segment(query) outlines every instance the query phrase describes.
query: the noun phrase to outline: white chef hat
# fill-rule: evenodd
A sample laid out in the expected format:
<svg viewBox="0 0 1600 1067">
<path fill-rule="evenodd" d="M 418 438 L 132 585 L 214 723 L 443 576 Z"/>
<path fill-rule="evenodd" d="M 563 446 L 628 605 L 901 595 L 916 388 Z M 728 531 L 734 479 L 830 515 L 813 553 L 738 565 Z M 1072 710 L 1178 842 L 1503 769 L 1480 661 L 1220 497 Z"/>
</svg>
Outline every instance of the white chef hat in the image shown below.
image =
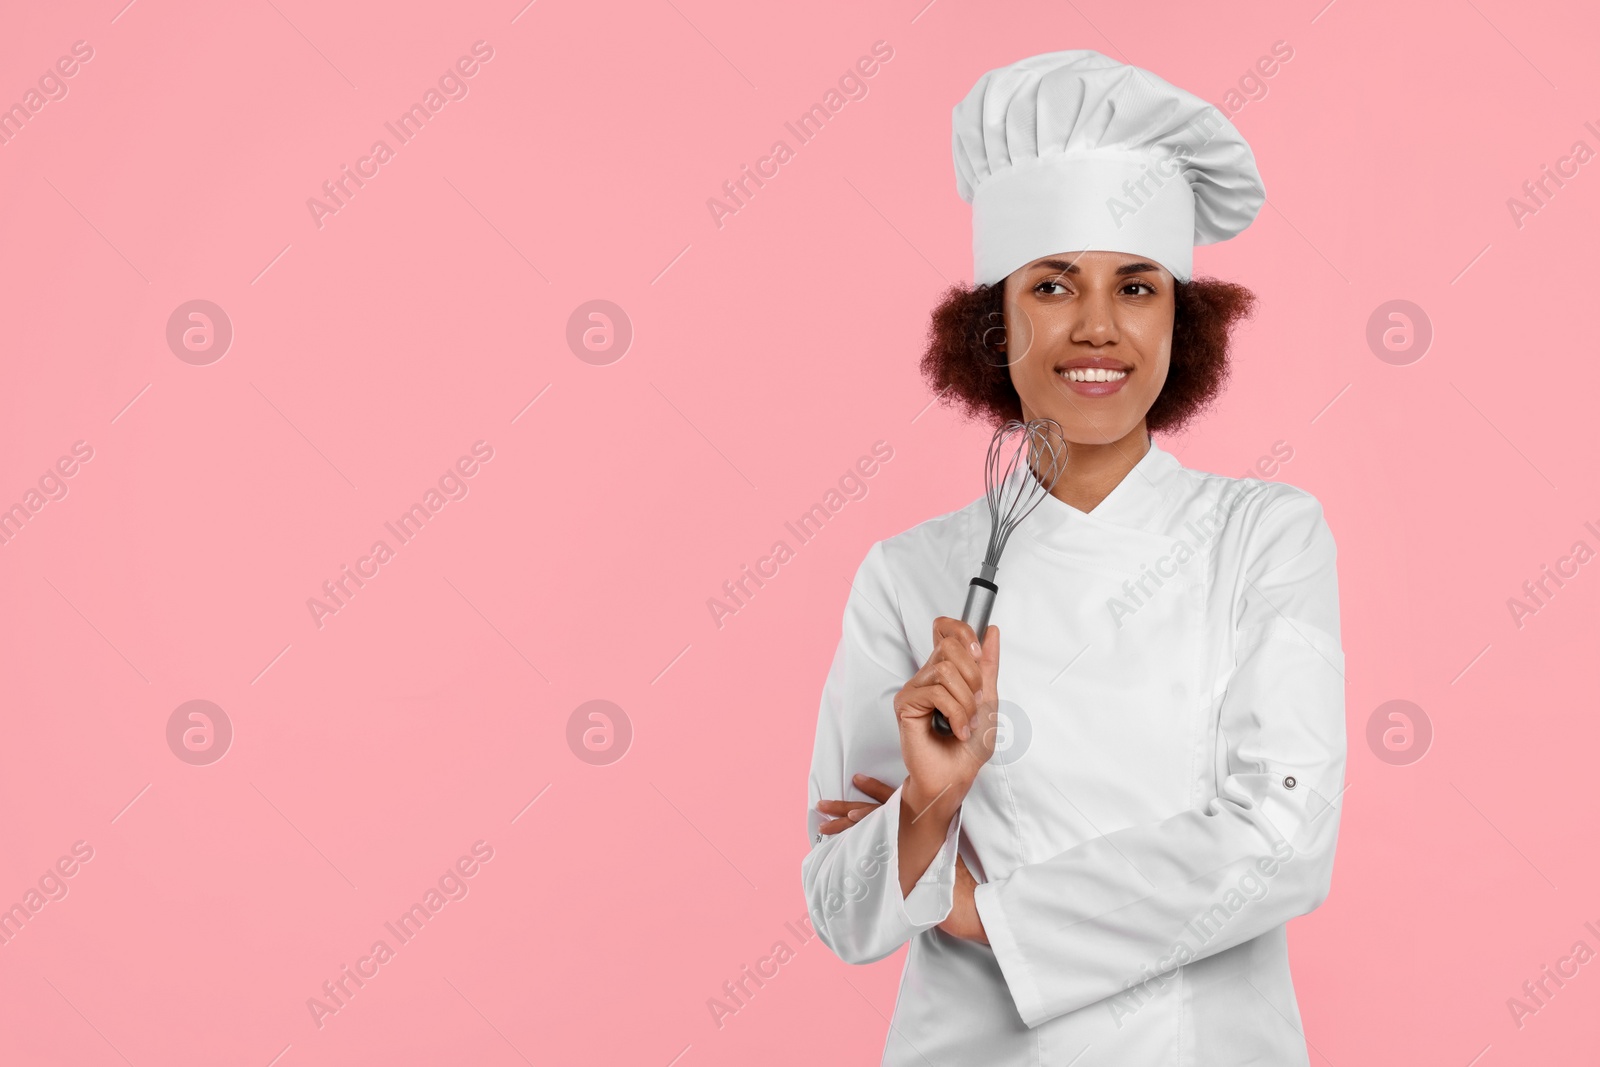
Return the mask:
<svg viewBox="0 0 1600 1067">
<path fill-rule="evenodd" d="M 973 206 L 974 283 L 991 285 L 1030 261 L 1053 253 L 1086 250 L 1116 251 L 1152 258 L 1183 282 L 1191 279 L 1193 245 L 1221 242 L 1241 232 L 1254 220 L 1266 196 L 1252 151 L 1233 124 L 1216 107 L 1142 69 L 1119 62 L 1092 50 L 1078 49 L 1036 55 L 985 73 L 953 111 L 953 151 L 959 195 Z"/>
</svg>

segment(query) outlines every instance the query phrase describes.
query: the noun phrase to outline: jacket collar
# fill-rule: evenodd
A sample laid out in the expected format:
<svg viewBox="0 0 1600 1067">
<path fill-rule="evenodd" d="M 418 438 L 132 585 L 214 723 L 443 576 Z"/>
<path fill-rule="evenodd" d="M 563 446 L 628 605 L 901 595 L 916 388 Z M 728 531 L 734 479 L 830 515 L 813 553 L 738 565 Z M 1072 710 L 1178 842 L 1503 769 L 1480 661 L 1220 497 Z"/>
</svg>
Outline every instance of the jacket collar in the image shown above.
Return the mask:
<svg viewBox="0 0 1600 1067">
<path fill-rule="evenodd" d="M 1146 453 L 1100 503 L 1086 513 L 1052 495 L 1046 495 L 1021 526 L 1031 538 L 1047 545 L 1062 546 L 1087 529 L 1128 528 L 1155 530 L 1170 507 L 1170 499 L 1178 480 L 1176 476 L 1183 468 L 1178 458 L 1152 441 Z"/>
</svg>

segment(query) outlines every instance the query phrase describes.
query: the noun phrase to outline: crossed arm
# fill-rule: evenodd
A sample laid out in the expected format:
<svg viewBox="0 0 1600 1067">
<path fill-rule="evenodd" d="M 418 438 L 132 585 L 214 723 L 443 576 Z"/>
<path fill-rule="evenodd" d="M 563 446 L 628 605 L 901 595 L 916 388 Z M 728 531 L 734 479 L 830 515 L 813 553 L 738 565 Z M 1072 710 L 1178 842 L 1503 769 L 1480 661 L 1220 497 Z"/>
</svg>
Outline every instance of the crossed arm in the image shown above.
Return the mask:
<svg viewBox="0 0 1600 1067">
<path fill-rule="evenodd" d="M 961 857 L 957 856 L 955 864 L 955 877 L 952 906 L 948 917 L 937 924 L 938 928 L 953 936 L 985 944 L 989 943 L 976 907 L 974 891 L 977 884 Z M 863 774 L 857 774 L 852 777 L 856 787 L 874 799 L 870 802 L 841 800 L 823 800 L 816 807 L 820 813 L 833 817 L 818 829 L 824 835 L 837 834 L 854 826 L 858 821 L 890 799 L 896 789 L 877 779 Z M 906 874 L 902 872 L 902 896 L 909 895 L 912 887 L 905 886 Z"/>
<path fill-rule="evenodd" d="M 1276 497 L 1252 530 L 1258 546 L 1244 572 L 1234 612 L 1234 668 L 1218 711 L 1219 771 L 1216 793 L 1202 804 L 1157 822 L 1125 827 L 978 885 L 955 853 L 961 818 L 958 808 L 930 862 L 901 854 L 909 788 L 916 772 L 875 710 L 890 706 L 903 679 L 914 673 L 891 588 L 872 553 L 857 578 L 838 653 L 825 690 L 811 784 L 813 848 L 801 868 L 815 924 L 830 948 L 850 963 L 868 963 L 886 956 L 932 926 L 993 948 L 1023 1021 L 1030 1027 L 1121 992 L 1152 969 L 1159 973 L 1239 944 L 1319 906 L 1330 886 L 1345 758 L 1343 672 L 1333 543 L 1315 498 L 1304 495 Z M 1234 915 L 1222 933 L 1184 956 L 1186 927 L 1220 902 Z M 862 770 L 890 779 L 903 768 L 910 773 L 900 787 L 850 774 Z M 853 783 L 870 801 L 841 800 Z M 1271 878 L 1271 891 L 1257 898 L 1250 891 Z"/>
</svg>

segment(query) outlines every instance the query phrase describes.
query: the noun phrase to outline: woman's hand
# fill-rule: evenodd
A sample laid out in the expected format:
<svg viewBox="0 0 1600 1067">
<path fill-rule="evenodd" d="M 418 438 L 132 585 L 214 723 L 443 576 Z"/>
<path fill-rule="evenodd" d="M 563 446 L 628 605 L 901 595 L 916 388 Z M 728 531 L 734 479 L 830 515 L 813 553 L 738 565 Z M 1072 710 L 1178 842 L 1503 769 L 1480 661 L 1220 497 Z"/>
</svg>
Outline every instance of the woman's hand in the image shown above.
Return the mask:
<svg viewBox="0 0 1600 1067">
<path fill-rule="evenodd" d="M 958 856 L 956 864 L 956 879 L 953 892 L 953 905 L 950 913 L 944 921 L 938 924 L 938 928 L 955 937 L 977 942 L 985 945 L 989 944 L 983 924 L 975 903 L 975 893 L 976 881 L 966 866 L 963 859 Z"/>
<path fill-rule="evenodd" d="M 941 811 L 955 811 L 994 750 L 998 725 L 997 683 L 1000 649 L 999 627 L 989 626 L 981 647 L 970 625 L 946 616 L 934 620 L 934 648 L 926 664 L 907 682 L 894 699 L 903 759 L 909 773 L 903 795 L 910 809 L 919 816 L 937 802 Z M 950 721 L 955 736 L 944 736 L 934 732 L 931 715 L 936 708 Z"/>
<path fill-rule="evenodd" d="M 823 800 L 816 806 L 819 812 L 833 817 L 831 821 L 823 823 L 820 829 L 821 834 L 831 835 L 847 829 L 888 800 L 895 789 L 880 780 L 857 773 L 853 778 L 853 785 L 875 800 L 868 801 Z"/>
<path fill-rule="evenodd" d="M 959 854 L 956 861 L 956 879 L 951 912 L 938 928 L 953 936 L 985 944 L 989 943 L 975 905 L 974 891 L 977 883 Z M 879 780 L 857 773 L 852 780 L 858 789 L 875 799 L 871 802 L 838 800 L 823 800 L 817 806 L 818 812 L 836 817 L 819 828 L 821 833 L 831 835 L 850 828 L 892 796 L 894 788 Z"/>
</svg>

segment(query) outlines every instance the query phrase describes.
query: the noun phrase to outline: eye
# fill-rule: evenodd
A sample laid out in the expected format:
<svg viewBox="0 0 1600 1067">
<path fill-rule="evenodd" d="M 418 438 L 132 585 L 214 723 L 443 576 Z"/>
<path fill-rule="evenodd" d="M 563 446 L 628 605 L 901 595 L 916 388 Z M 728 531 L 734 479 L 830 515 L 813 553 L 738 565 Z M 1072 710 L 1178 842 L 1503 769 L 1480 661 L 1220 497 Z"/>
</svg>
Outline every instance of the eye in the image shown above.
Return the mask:
<svg viewBox="0 0 1600 1067">
<path fill-rule="evenodd" d="M 1143 281 L 1135 281 L 1124 287 L 1124 289 L 1137 288 L 1142 288 L 1148 291 L 1149 294 L 1154 295 L 1156 291 L 1154 287 Z"/>
<path fill-rule="evenodd" d="M 1058 280 L 1054 278 L 1048 278 L 1034 287 L 1034 291 L 1038 292 L 1049 287 L 1059 288 L 1064 290 L 1065 286 Z"/>
</svg>

